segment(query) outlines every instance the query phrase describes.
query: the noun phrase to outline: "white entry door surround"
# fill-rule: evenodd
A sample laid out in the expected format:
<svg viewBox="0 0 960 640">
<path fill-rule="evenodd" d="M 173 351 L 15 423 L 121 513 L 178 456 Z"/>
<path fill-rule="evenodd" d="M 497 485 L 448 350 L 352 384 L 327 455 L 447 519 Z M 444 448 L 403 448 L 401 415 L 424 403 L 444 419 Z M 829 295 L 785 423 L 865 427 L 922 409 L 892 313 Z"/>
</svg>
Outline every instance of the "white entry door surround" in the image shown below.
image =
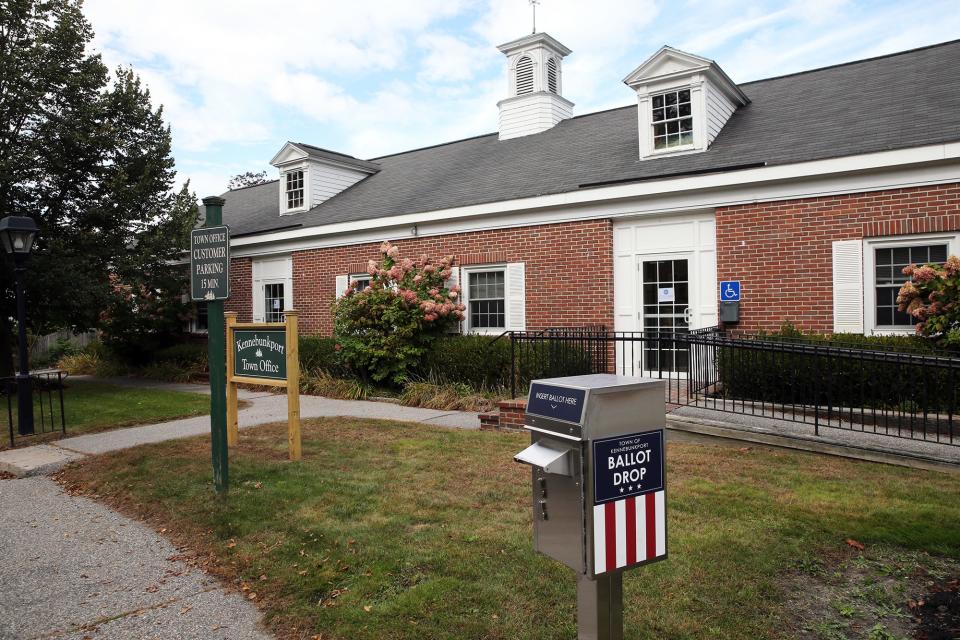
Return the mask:
<svg viewBox="0 0 960 640">
<path fill-rule="evenodd" d="M 643 266 L 644 262 L 687 259 L 688 308 L 689 330 L 717 325 L 717 311 L 716 246 L 715 218 L 712 212 L 691 214 L 648 217 L 614 222 L 613 232 L 614 266 L 614 310 L 616 331 L 644 331 Z"/>
<path fill-rule="evenodd" d="M 293 308 L 293 291 L 292 258 L 288 256 L 280 256 L 254 260 L 252 266 L 252 288 L 253 322 L 282 322 L 282 311 Z"/>
</svg>

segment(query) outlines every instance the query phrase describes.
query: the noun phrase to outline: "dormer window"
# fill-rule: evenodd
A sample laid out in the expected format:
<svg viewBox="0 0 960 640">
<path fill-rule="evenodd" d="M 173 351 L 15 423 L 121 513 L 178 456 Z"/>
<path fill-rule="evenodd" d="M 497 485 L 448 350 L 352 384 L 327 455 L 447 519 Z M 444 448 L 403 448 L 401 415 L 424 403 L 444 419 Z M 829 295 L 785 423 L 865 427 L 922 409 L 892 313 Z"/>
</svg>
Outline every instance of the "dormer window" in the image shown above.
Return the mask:
<svg viewBox="0 0 960 640">
<path fill-rule="evenodd" d="M 285 183 L 286 205 L 287 210 L 301 209 L 304 205 L 304 174 L 303 170 L 295 170 L 286 173 Z"/>
<path fill-rule="evenodd" d="M 530 57 L 524 56 L 518 60 L 516 67 L 516 95 L 532 93 L 534 89 L 534 80 L 533 63 Z"/>
<path fill-rule="evenodd" d="M 693 122 L 690 89 L 678 90 L 653 96 L 651 101 L 654 150 L 673 149 L 693 144 Z"/>
<path fill-rule="evenodd" d="M 547 65 L 547 83 L 548 91 L 552 93 L 558 93 L 558 66 L 555 58 L 550 58 Z"/>
</svg>

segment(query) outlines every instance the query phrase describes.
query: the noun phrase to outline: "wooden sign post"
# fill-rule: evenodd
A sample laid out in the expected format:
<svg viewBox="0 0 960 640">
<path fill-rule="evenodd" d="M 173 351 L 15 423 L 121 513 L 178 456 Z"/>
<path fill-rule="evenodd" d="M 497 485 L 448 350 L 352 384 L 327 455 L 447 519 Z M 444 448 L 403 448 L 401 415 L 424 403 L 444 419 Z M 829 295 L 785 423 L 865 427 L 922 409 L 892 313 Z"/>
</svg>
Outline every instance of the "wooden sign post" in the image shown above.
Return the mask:
<svg viewBox="0 0 960 640">
<path fill-rule="evenodd" d="M 288 309 L 284 313 L 285 321 L 281 323 L 236 323 L 236 312 L 226 312 L 227 366 L 227 445 L 236 446 L 239 436 L 237 383 L 286 387 L 288 404 L 288 437 L 289 459 L 301 460 L 301 442 L 299 392 L 298 319 L 298 311 Z"/>
</svg>

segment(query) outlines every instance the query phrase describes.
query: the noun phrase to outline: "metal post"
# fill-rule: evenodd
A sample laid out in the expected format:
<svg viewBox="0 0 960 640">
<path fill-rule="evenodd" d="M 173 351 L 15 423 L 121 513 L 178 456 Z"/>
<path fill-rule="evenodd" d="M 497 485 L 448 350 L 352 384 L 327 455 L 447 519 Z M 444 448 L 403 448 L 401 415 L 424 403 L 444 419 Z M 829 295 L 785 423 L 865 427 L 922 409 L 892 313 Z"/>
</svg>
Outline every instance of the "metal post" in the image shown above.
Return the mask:
<svg viewBox="0 0 960 640">
<path fill-rule="evenodd" d="M 595 580 L 584 574 L 577 574 L 577 610 L 578 640 L 623 640 L 623 596 L 621 571 L 599 575 Z"/>
<path fill-rule="evenodd" d="M 211 395 L 211 442 L 214 483 L 217 493 L 225 494 L 229 486 L 228 469 L 226 399 L 226 379 L 224 305 L 222 300 L 212 300 L 207 302 L 208 318 L 208 354 Z M 226 200 L 213 196 L 202 199 L 206 212 L 204 227 L 220 226 L 222 222 L 222 207 Z"/>
<path fill-rule="evenodd" d="M 26 305 L 23 287 L 23 280 L 26 268 L 23 263 L 25 258 L 19 254 L 14 254 L 18 328 L 19 340 L 19 371 L 16 377 L 18 401 L 18 434 L 23 435 L 30 435 L 34 433 L 34 424 L 31 381 L 29 373 L 29 368 L 26 325 Z"/>
</svg>

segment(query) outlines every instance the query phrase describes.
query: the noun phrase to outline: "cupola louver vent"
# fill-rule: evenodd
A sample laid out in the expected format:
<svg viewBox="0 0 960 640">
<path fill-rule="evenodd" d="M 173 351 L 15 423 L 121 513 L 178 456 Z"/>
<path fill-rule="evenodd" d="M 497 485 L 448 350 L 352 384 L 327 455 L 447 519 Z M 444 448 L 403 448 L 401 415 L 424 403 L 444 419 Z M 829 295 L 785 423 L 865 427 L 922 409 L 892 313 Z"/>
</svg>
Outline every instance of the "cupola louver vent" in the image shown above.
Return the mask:
<svg viewBox="0 0 960 640">
<path fill-rule="evenodd" d="M 528 57 L 524 56 L 519 59 L 516 66 L 516 94 L 521 95 L 533 92 L 534 79 L 533 72 L 533 65 L 532 60 Z"/>
<path fill-rule="evenodd" d="M 547 80 L 548 90 L 553 93 L 558 93 L 557 83 L 558 69 L 557 63 L 555 58 L 550 58 L 547 65 Z"/>
</svg>

